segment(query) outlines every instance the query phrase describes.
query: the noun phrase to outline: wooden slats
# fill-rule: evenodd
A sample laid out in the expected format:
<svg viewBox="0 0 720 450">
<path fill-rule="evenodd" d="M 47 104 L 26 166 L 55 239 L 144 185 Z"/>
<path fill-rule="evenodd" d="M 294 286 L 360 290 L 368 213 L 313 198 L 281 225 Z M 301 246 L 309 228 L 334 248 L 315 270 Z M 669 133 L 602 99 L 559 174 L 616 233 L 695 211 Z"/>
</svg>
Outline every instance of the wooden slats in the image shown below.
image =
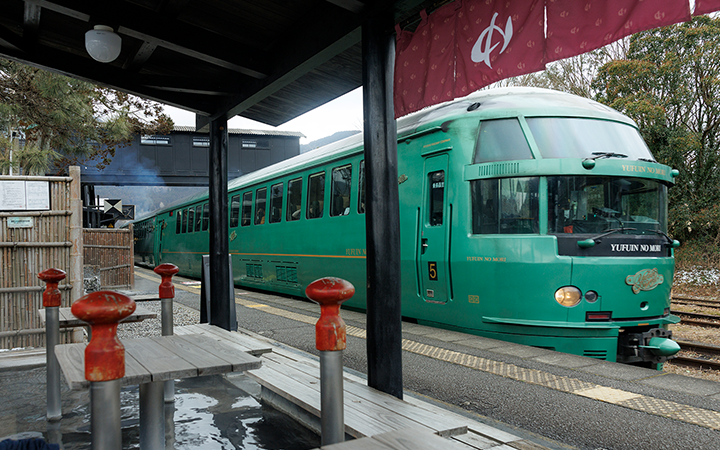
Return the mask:
<svg viewBox="0 0 720 450">
<path fill-rule="evenodd" d="M 217 341 L 222 341 L 226 343 L 231 343 L 244 351 L 256 356 L 273 351 L 271 345 L 260 341 L 240 332 L 230 332 L 219 327 L 208 324 L 198 324 L 174 328 L 174 334 L 178 335 L 193 334 L 202 335 Z"/>
<path fill-rule="evenodd" d="M 89 325 L 72 315 L 71 308 L 59 308 L 58 312 L 59 320 L 59 327 L 62 328 L 86 326 Z M 136 307 L 136 309 L 132 314 L 121 321 L 121 323 L 125 323 L 138 322 L 143 320 L 156 318 L 157 314 L 145 308 L 140 307 Z M 38 312 L 40 323 L 44 328 L 46 321 L 46 309 L 39 309 Z"/>
<path fill-rule="evenodd" d="M 446 450 L 468 450 L 468 447 L 453 441 L 443 438 L 424 429 L 414 428 L 407 428 L 351 441 L 325 446 L 315 450 L 435 450 L 439 449 Z"/>
<path fill-rule="evenodd" d="M 236 341 L 225 341 L 203 335 L 185 334 L 174 336 L 160 336 L 138 339 L 130 339 L 121 341 L 125 347 L 125 375 L 121 383 L 126 385 L 185 378 L 257 369 L 261 367 L 261 361 L 249 353 L 250 345 L 239 346 Z M 71 389 L 82 389 L 90 385 L 84 376 L 84 349 L 87 344 L 69 344 L 57 346 L 55 351 L 62 370 Z"/>
<path fill-rule="evenodd" d="M 412 396 L 406 396 L 403 400 L 368 387 L 366 380 L 344 371 L 344 400 L 345 432 L 358 440 L 324 447 L 323 450 L 361 450 L 366 448 L 381 449 L 421 449 L 426 448 L 469 449 L 511 448 L 503 444 L 526 442 L 513 435 L 434 405 Z M 274 346 L 272 352 L 262 356 L 263 367 L 247 374 L 276 396 L 284 399 L 313 416 L 320 417 L 320 395 L 319 362 L 301 353 Z M 434 435 L 417 443 L 411 436 Z M 434 446 L 424 447 L 422 442 L 432 442 Z M 413 430 L 409 432 L 401 431 L 407 429 Z M 363 439 L 372 436 L 373 439 Z"/>
</svg>

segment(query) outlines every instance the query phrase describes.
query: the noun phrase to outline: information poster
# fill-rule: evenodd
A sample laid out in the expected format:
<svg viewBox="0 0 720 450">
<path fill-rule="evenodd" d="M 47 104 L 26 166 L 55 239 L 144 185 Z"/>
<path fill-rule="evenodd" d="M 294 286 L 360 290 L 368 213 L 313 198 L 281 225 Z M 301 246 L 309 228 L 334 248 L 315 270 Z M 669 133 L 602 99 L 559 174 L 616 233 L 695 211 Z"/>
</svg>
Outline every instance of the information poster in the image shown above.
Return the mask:
<svg viewBox="0 0 720 450">
<path fill-rule="evenodd" d="M 50 201 L 49 182 L 45 181 L 0 180 L 0 211 L 50 210 Z"/>
</svg>

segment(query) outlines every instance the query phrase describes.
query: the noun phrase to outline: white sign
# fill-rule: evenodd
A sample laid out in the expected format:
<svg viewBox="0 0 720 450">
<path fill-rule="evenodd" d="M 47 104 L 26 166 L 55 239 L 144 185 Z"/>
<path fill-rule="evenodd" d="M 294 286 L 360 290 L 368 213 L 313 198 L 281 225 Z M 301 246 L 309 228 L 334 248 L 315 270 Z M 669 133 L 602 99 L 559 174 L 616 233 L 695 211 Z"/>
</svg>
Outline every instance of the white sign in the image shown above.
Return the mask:
<svg viewBox="0 0 720 450">
<path fill-rule="evenodd" d="M 32 228 L 34 224 L 33 217 L 8 217 L 7 224 L 8 228 Z"/>
<path fill-rule="evenodd" d="M 25 190 L 25 181 L 4 181 L 0 183 L 0 210 L 25 210 L 26 203 Z"/>
<path fill-rule="evenodd" d="M 45 181 L 0 180 L 0 211 L 46 210 L 50 210 L 50 201 L 49 182 Z"/>
</svg>

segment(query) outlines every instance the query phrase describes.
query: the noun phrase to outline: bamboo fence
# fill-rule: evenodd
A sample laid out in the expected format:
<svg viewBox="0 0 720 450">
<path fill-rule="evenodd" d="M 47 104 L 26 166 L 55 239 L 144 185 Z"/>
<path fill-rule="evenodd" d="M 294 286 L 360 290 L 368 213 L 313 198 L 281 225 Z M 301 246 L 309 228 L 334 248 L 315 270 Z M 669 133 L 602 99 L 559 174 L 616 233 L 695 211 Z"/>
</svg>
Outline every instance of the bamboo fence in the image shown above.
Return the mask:
<svg viewBox="0 0 720 450">
<path fill-rule="evenodd" d="M 100 283 L 102 289 L 130 289 L 133 284 L 133 250 L 134 242 L 132 225 L 127 229 L 83 229 L 83 254 L 85 266 L 94 266 L 95 270 L 99 272 Z"/>
<path fill-rule="evenodd" d="M 71 231 L 74 214 L 80 215 L 78 198 L 73 200 L 73 192 L 79 193 L 79 169 L 71 172 L 75 177 L 46 177 L 0 176 L 0 180 L 47 181 L 49 185 L 51 210 L 41 211 L 0 211 L 0 348 L 8 349 L 12 348 L 44 346 L 44 330 L 38 316 L 38 310 L 42 308 L 42 294 L 46 285 L 36 276 L 47 268 L 59 268 L 68 274 L 60 285 L 62 307 L 70 306 L 73 297 L 77 292 L 77 285 L 83 274 L 77 274 L 77 263 L 73 247 L 79 243 Z M 32 218 L 32 226 L 28 228 L 10 228 L 7 221 L 14 217 Z"/>
</svg>

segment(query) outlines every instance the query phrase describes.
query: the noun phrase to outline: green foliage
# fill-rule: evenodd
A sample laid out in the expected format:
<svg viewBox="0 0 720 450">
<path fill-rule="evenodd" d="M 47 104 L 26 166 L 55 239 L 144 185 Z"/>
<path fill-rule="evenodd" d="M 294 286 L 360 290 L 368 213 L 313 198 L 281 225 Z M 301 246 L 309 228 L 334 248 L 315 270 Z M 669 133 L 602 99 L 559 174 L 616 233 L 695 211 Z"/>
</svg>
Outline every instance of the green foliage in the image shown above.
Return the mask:
<svg viewBox="0 0 720 450">
<path fill-rule="evenodd" d="M 6 60 L 0 59 L 0 132 L 3 136 L 0 142 L 0 173 L 7 173 L 11 165 L 27 174 L 41 174 L 54 166 L 59 172 L 70 165 L 84 161 L 93 160 L 99 168 L 104 167 L 114 155 L 116 149 L 129 144 L 135 133 L 150 134 L 161 134 L 170 132 L 173 125 L 171 119 L 163 114 L 161 105 L 78 80 Z M 18 138 L 12 139 L 13 133 L 26 139 L 22 149 L 18 144 Z M 11 149 L 13 156 L 10 161 Z"/>
<path fill-rule="evenodd" d="M 596 99 L 632 117 L 638 124 L 642 134 L 658 161 L 680 170 L 681 176 L 676 186 L 670 190 L 670 231 L 677 239 L 719 243 L 720 238 L 720 173 L 717 169 L 720 164 L 720 19 L 701 15 L 690 22 L 639 33 L 631 37 L 626 59 L 611 61 L 601 67 L 592 84 Z"/>
</svg>

